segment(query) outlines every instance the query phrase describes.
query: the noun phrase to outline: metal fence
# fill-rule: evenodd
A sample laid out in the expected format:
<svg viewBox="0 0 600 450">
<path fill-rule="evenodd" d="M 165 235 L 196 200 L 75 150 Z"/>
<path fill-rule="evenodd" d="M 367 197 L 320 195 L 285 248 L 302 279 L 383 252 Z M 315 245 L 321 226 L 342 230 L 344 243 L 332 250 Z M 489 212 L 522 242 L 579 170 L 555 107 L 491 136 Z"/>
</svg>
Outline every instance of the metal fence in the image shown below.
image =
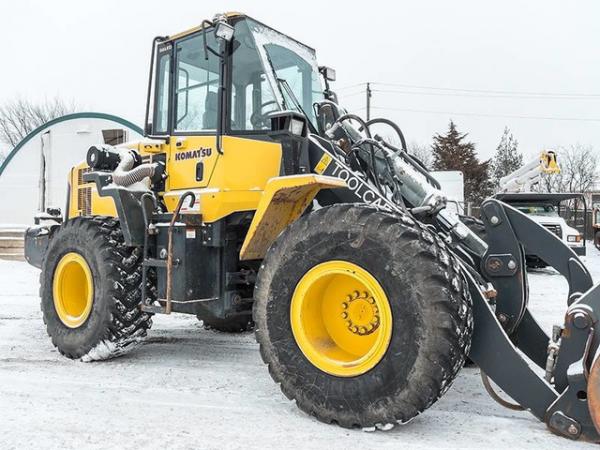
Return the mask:
<svg viewBox="0 0 600 450">
<path fill-rule="evenodd" d="M 560 216 L 564 218 L 568 225 L 576 229 L 588 239 L 593 239 L 593 212 L 589 210 L 569 208 L 561 208 L 560 212 Z"/>
</svg>

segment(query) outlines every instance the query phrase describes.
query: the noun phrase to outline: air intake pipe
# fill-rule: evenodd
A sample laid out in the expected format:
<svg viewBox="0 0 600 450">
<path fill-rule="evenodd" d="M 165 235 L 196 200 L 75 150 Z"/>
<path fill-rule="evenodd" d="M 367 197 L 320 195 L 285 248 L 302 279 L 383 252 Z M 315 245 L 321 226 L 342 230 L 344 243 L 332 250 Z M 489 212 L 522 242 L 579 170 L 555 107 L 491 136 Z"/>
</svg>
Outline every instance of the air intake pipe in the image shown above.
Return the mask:
<svg viewBox="0 0 600 450">
<path fill-rule="evenodd" d="M 148 177 L 153 177 L 157 172 L 159 163 L 141 163 L 141 158 L 138 152 L 132 149 L 120 147 L 103 146 L 99 147 L 93 146 L 88 150 L 86 161 L 92 169 L 104 171 L 112 171 L 112 175 L 113 183 L 118 186 L 127 187 L 143 180 Z"/>
</svg>

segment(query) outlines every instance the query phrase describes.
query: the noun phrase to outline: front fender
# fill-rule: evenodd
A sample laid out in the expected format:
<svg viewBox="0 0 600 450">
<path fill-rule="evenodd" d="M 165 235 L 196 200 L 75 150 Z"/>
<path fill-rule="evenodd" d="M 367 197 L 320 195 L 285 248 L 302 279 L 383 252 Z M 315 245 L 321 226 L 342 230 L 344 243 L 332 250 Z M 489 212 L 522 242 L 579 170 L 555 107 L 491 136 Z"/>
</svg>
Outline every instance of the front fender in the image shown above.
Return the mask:
<svg viewBox="0 0 600 450">
<path fill-rule="evenodd" d="M 347 187 L 346 182 L 338 178 L 311 174 L 276 177 L 271 178 L 266 185 L 240 252 L 240 260 L 263 259 L 270 245 L 285 228 L 299 218 L 321 189 L 325 189 Z"/>
</svg>

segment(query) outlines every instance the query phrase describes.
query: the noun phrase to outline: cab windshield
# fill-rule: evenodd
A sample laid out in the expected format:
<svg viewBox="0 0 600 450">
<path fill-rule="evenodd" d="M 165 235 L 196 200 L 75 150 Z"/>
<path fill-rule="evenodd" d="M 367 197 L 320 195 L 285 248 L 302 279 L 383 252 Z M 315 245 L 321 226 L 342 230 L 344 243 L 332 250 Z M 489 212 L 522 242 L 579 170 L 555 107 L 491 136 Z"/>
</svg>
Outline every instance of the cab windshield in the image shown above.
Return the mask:
<svg viewBox="0 0 600 450">
<path fill-rule="evenodd" d="M 232 93 L 231 130 L 270 130 L 270 113 L 282 110 L 292 110 L 302 113 L 316 126 L 313 104 L 324 99 L 314 50 L 300 43 L 251 19 L 247 18 L 235 23 L 234 46 L 232 61 Z"/>
</svg>

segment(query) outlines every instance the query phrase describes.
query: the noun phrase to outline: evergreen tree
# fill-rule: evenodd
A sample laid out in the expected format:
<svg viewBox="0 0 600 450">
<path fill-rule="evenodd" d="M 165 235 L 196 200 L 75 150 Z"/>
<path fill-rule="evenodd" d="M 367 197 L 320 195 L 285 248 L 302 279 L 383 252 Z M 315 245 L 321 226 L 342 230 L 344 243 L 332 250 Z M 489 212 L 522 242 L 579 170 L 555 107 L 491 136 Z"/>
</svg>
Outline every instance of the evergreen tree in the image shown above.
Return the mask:
<svg viewBox="0 0 600 450">
<path fill-rule="evenodd" d="M 518 143 L 507 126 L 504 131 L 495 153 L 492 164 L 492 179 L 494 184 L 494 188 L 497 189 L 500 185 L 500 179 L 505 176 L 518 169 L 523 165 L 523 156 L 518 150 Z"/>
<path fill-rule="evenodd" d="M 467 134 L 463 134 L 459 133 L 453 121 L 450 121 L 449 128 L 445 135 L 438 134 L 433 137 L 434 142 L 432 146 L 433 158 L 433 166 L 434 170 L 455 170 L 463 172 L 465 185 L 465 202 L 471 202 L 476 206 L 480 205 L 482 201 L 492 193 L 492 184 L 490 178 L 490 173 L 489 161 L 480 162 L 477 156 L 474 143 L 465 141 Z"/>
</svg>

